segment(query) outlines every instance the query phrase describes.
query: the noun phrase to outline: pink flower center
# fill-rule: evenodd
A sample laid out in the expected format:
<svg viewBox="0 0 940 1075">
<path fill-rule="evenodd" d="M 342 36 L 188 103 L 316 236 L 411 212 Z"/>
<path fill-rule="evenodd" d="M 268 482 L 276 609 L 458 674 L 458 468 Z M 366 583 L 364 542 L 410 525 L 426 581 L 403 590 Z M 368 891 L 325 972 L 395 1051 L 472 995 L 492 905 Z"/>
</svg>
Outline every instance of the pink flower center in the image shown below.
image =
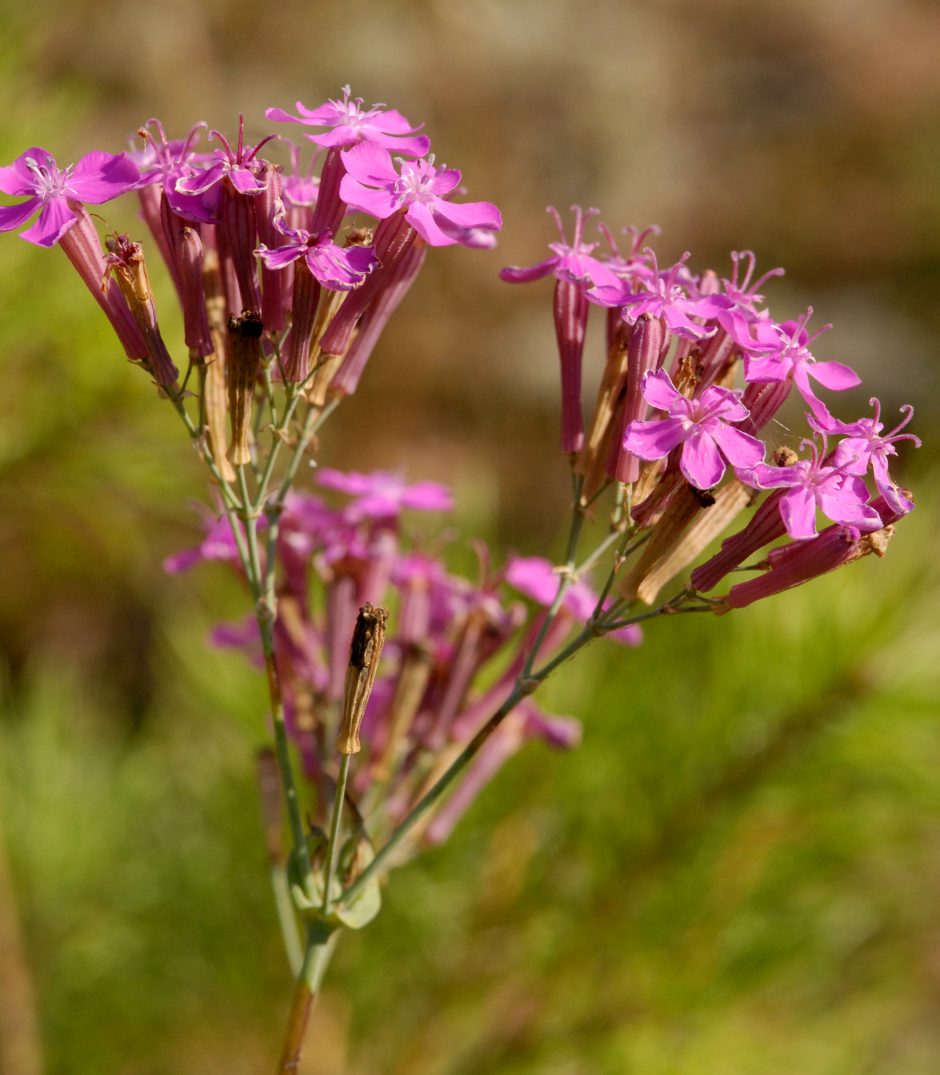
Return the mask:
<svg viewBox="0 0 940 1075">
<path fill-rule="evenodd" d="M 71 166 L 60 172 L 57 168 L 39 164 L 34 158 L 26 158 L 27 166 L 34 176 L 36 193 L 44 199 L 56 196 L 63 196 L 71 192 L 69 185 Z"/>
<path fill-rule="evenodd" d="M 436 171 L 424 161 L 415 163 L 407 162 L 402 162 L 402 170 L 399 178 L 394 185 L 394 192 L 397 196 L 410 202 L 428 203 L 437 199 L 433 189 L 433 185 L 436 178 Z"/>
</svg>

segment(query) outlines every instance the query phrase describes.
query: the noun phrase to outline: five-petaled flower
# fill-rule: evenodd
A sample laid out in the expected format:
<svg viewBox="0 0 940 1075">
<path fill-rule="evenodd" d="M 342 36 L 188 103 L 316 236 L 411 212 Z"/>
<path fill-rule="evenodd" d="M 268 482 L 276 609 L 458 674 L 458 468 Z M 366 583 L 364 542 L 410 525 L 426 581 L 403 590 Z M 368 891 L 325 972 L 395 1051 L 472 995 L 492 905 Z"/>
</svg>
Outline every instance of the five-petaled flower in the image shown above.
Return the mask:
<svg viewBox="0 0 940 1075">
<path fill-rule="evenodd" d="M 274 218 L 274 228 L 289 241 L 272 249 L 261 244 L 256 251 L 268 269 L 281 269 L 302 258 L 313 276 L 324 286 L 333 291 L 348 291 L 358 286 L 379 264 L 373 248 L 361 246 L 340 247 L 334 243 L 331 232 L 314 235 L 302 228 L 291 228 L 282 213 Z"/>
<path fill-rule="evenodd" d="M 623 442 L 624 449 L 645 460 L 656 460 L 664 457 L 681 444 L 680 470 L 689 482 L 700 490 L 710 489 L 720 481 L 726 470 L 725 459 L 736 468 L 747 469 L 760 463 L 765 455 L 762 441 L 728 424 L 746 419 L 749 413 L 740 400 L 740 393 L 716 386 L 707 387 L 700 398 L 690 400 L 677 391 L 667 372 L 661 369 L 644 376 L 643 396 L 650 405 L 668 412 L 669 418 L 650 421 L 634 421 L 629 424 Z"/>
<path fill-rule="evenodd" d="M 363 142 L 341 153 L 346 172 L 340 186 L 340 197 L 348 205 L 384 221 L 403 208 L 405 219 L 430 246 L 442 246 L 460 243 L 467 246 L 489 247 L 495 244 L 494 232 L 502 227 L 501 214 L 496 206 L 488 202 L 453 203 L 446 197 L 456 189 L 462 177 L 458 170 L 435 166 L 433 159 L 414 161 L 398 159 L 399 171 L 388 150 L 367 142 Z"/>
<path fill-rule="evenodd" d="M 26 197 L 28 201 L 12 206 L 0 206 L 0 231 L 10 231 L 23 224 L 38 212 L 38 221 L 20 234 L 22 238 L 41 246 L 50 247 L 56 244 L 79 218 L 73 203 L 102 204 L 134 188 L 140 182 L 140 173 L 135 163 L 124 153 L 115 155 L 97 151 L 86 154 L 75 164 L 60 170 L 51 154 L 42 148 L 35 147 L 26 150 L 11 164 L 0 168 L 0 191 L 14 197 Z"/>
<path fill-rule="evenodd" d="M 817 536 L 816 513 L 818 508 L 831 521 L 867 531 L 880 529 L 883 524 L 880 515 L 869 503 L 868 489 L 863 479 L 850 473 L 846 465 L 838 465 L 828 453 L 825 435 L 819 434 L 819 441 L 804 441 L 801 447 L 811 448 L 811 457 L 786 466 L 757 465 L 748 472 L 748 479 L 760 489 L 783 488 L 788 490 L 780 499 L 779 510 L 787 531 L 795 539 L 807 539 Z"/>
<path fill-rule="evenodd" d="M 280 108 L 268 108 L 265 113 L 266 118 L 279 122 L 288 122 L 311 126 L 325 126 L 333 129 L 324 134 L 307 134 L 307 138 L 318 145 L 328 148 L 347 147 L 362 142 L 371 142 L 379 147 L 407 155 L 422 157 L 428 152 L 430 141 L 426 136 L 416 134 L 421 125 L 415 127 L 398 111 L 377 105 L 365 110 L 363 98 L 351 98 L 350 85 L 342 87 L 343 96 L 341 100 L 333 99 L 314 109 L 308 109 L 299 100 L 294 103 L 299 115 L 294 116 Z"/>
</svg>

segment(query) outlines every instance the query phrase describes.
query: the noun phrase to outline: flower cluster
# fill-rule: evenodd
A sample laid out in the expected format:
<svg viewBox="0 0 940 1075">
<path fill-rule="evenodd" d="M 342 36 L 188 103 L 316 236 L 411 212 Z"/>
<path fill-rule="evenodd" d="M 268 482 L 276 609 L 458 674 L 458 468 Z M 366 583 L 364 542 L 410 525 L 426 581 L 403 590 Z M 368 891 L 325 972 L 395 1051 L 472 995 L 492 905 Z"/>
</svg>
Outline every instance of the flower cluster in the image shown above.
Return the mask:
<svg viewBox="0 0 940 1075">
<path fill-rule="evenodd" d="M 325 468 L 316 471 L 319 487 L 346 500 L 335 507 L 319 496 L 296 492 L 286 499 L 276 544 L 278 613 L 274 628 L 278 670 L 284 693 L 288 727 L 300 750 L 308 778 L 328 796 L 330 748 L 341 716 L 350 641 L 358 610 L 366 604 L 391 608 L 389 632 L 361 729 L 364 748 L 353 785 L 356 799 L 380 808 L 374 824 L 394 824 L 409 810 L 433 775 L 472 738 L 510 693 L 536 637 L 542 634 L 559 579 L 547 559 L 512 557 L 501 571 L 493 571 L 480 545 L 481 579 L 475 583 L 449 572 L 439 556 L 404 545 L 402 511 L 447 511 L 452 503 L 448 490 L 433 482 L 405 484 L 398 475 L 347 473 Z M 523 742 L 536 736 L 559 748 L 578 743 L 581 727 L 574 719 L 544 714 L 526 697 L 488 740 L 471 765 L 458 791 L 433 818 L 424 835 L 429 843 L 443 840 L 481 787 Z M 599 599 L 583 581 L 571 588 L 540 642 L 540 659 L 549 660 L 592 615 Z M 171 557 L 164 566 L 174 573 L 203 561 L 239 562 L 234 537 L 224 521 L 212 524 L 199 548 Z M 217 645 L 240 647 L 261 661 L 260 639 L 254 616 L 242 623 L 220 625 L 212 635 Z M 621 644 L 638 644 L 639 628 L 630 627 L 611 633 Z M 519 594 L 529 599 L 539 611 L 530 616 Z"/>
<path fill-rule="evenodd" d="M 570 454 L 579 481 L 581 506 L 585 509 L 608 483 L 617 483 L 631 510 L 618 525 L 654 530 L 639 564 L 620 585 L 621 597 L 652 601 L 664 582 L 694 562 L 707 545 L 764 491 L 771 491 L 746 528 L 726 540 L 719 553 L 692 573 L 692 587 L 704 593 L 765 545 L 787 534 L 791 539 L 789 587 L 869 551 L 883 552 L 884 541 L 871 539 L 913 508 L 913 500 L 890 476 L 888 466 L 899 441 L 919 439 L 902 431 L 913 415 L 911 406 L 902 407 L 903 421 L 885 433 L 878 399 L 870 400 L 875 415 L 848 423 L 834 417 L 819 390 L 842 391 L 861 384 L 856 372 L 841 362 L 816 360 L 810 346 L 829 325 L 810 333 L 811 307 L 798 320 L 776 320 L 764 304 L 761 287 L 784 270 L 774 269 L 755 280 L 755 256 L 749 251 L 732 253 L 730 277 L 722 278 L 710 270 L 696 276 L 688 266 L 689 253 L 664 270 L 646 241 L 657 229 L 629 230 L 630 252 L 621 253 L 610 230 L 602 226 L 597 242 L 584 241 L 584 221 L 597 211 L 576 208 L 572 242 L 566 240 L 558 212 L 551 210 L 562 234 L 549 259 L 529 268 L 508 267 L 500 275 L 510 283 L 555 275 L 554 315 L 562 379 L 562 449 Z M 590 306 L 606 310 L 607 357 L 592 422 L 585 433 L 581 400 L 581 371 Z M 794 389 L 802 398 L 810 430 L 799 443 L 802 458 L 786 444 L 774 443 L 771 421 Z M 716 608 L 736 607 L 785 588 L 772 558 L 767 576 L 735 588 Z M 836 534 L 851 556 L 819 557 Z M 833 524 L 819 533 L 817 512 Z M 865 480 L 871 470 L 874 493 Z"/>
<path fill-rule="evenodd" d="M 61 246 L 110 320 L 129 358 L 142 364 L 163 388 L 178 394 L 178 372 L 161 337 L 140 244 L 118 235 L 108 242 L 113 256 L 106 256 L 86 208 L 136 191 L 148 228 L 172 278 L 183 311 L 185 340 L 191 364 L 207 367 L 220 397 L 234 380 L 254 383 L 249 369 L 244 377 L 230 372 L 245 324 L 251 324 L 257 358 L 287 384 L 304 384 L 320 403 L 353 392 L 379 335 L 423 264 L 427 245 L 493 246 L 502 219 L 491 203 L 453 201 L 462 173 L 436 164 L 428 140 L 398 112 L 377 105 L 369 109 L 345 87 L 342 98 L 310 110 L 298 101 L 296 116 L 274 107 L 265 113 L 271 121 L 309 127 L 314 157 L 321 156 L 319 175 L 301 167 L 300 148 L 274 133 L 248 145 L 241 117 L 236 141 L 200 123 L 182 140 L 170 140 L 159 120 L 149 120 L 138 132 L 144 143 L 125 154 L 90 153 L 62 170 L 48 151 L 34 147 L 0 170 L 0 192 L 27 200 L 0 208 L 0 231 L 12 230 L 39 216 L 21 236 L 39 246 Z M 237 463 L 244 452 L 245 429 L 233 427 L 230 446 L 218 421 L 209 425 L 215 456 Z M 267 153 L 280 142 L 290 146 L 290 164 L 277 164 Z M 233 426 L 246 420 L 250 409 L 232 399 Z M 351 212 L 359 224 L 341 234 Z"/>
</svg>

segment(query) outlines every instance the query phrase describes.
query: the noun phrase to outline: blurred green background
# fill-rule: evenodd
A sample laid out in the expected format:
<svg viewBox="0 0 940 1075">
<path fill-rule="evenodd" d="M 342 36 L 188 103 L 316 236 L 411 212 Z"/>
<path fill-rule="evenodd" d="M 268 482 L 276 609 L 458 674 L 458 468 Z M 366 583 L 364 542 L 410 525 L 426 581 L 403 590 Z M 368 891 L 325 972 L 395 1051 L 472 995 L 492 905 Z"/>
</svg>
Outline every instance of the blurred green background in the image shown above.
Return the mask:
<svg viewBox="0 0 940 1075">
<path fill-rule="evenodd" d="M 316 104 L 344 84 L 427 122 L 439 159 L 462 168 L 471 196 L 498 202 L 506 223 L 498 251 L 437 250 L 377 352 L 362 389 L 322 438 L 322 460 L 348 469 L 387 464 L 456 486 L 460 530 L 527 553 L 557 554 L 568 482 L 556 448 L 556 369 L 548 284 L 509 289 L 495 278 L 502 263 L 533 263 L 553 236 L 544 205 L 600 205 L 608 223 L 662 224 L 661 252 L 725 271 L 729 249 L 754 248 L 762 266 L 789 270 L 768 292 L 775 314 L 794 317 L 810 302 L 836 329 L 819 340 L 818 357 L 847 359 L 865 376 L 865 392 L 838 410 L 848 416 L 876 391 L 890 414 L 911 400 L 925 449 L 905 454 L 902 475 L 920 501 L 883 561 L 867 560 L 814 586 L 717 621 L 702 616 L 653 625 L 641 651 L 598 650 L 549 685 L 547 704 L 585 719 L 584 747 L 563 757 L 534 746 L 505 768 L 448 845 L 395 876 L 378 921 L 340 946 L 319 1008 L 305 1075 L 598 1075 L 931 1075 L 940 1069 L 940 751 L 937 542 L 938 398 L 935 375 L 940 247 L 940 8 L 925 0 L 696 2 L 283 2 L 275 8 L 225 0 L 204 3 L 0 2 L 0 162 L 38 143 L 67 163 L 93 147 L 114 151 L 151 114 L 179 133 L 201 118 L 231 131 L 239 109 L 259 134 L 266 105 Z M 236 656 L 208 651 L 203 641 L 215 618 L 240 615 L 245 600 L 222 570 L 166 579 L 162 557 L 196 540 L 203 474 L 145 377 L 127 365 L 65 259 L 5 235 L 0 246 L 0 564 L 0 1072 L 33 1075 L 39 1045 L 48 1075 L 175 1075 L 267 1072 L 277 1049 L 289 987 L 268 891 L 252 757 L 264 734 L 264 684 Z M 107 207 L 108 220 L 137 230 L 132 206 Z"/>
</svg>

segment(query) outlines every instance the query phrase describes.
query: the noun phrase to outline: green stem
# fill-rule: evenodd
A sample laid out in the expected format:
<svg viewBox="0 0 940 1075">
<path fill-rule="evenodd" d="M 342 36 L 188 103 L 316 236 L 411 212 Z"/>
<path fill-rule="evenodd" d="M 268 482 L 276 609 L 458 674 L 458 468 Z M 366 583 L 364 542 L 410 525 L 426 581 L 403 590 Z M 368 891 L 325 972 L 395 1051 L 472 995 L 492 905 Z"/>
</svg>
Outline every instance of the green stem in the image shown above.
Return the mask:
<svg viewBox="0 0 940 1075">
<path fill-rule="evenodd" d="M 439 779 L 419 801 L 399 824 L 369 865 L 344 893 L 338 902 L 348 906 L 373 877 L 377 877 L 396 848 L 426 813 L 435 805 L 493 732 L 526 693 L 517 681 L 509 696 L 481 729 L 477 733 Z"/>
<path fill-rule="evenodd" d="M 230 486 L 222 474 L 211 455 L 206 449 L 204 437 L 187 412 L 181 396 L 170 395 L 168 390 L 168 396 L 184 424 L 201 457 L 206 464 L 217 484 L 224 502 L 230 507 L 239 510 L 241 506 Z"/>
<path fill-rule="evenodd" d="M 312 870 L 305 834 L 303 818 L 290 754 L 280 681 L 276 663 L 273 631 L 277 605 L 268 579 L 273 579 L 273 567 L 270 558 L 263 574 L 257 532 L 257 515 L 244 507 L 242 515 L 247 535 L 248 552 L 246 572 L 255 602 L 255 612 L 262 644 L 272 712 L 276 756 L 286 802 L 292 838 L 293 850 L 302 872 L 304 888 L 309 889 Z M 238 476 L 242 497 L 246 505 L 250 503 L 244 466 L 239 466 Z"/>
<path fill-rule="evenodd" d="M 333 876 L 335 872 L 338 853 L 340 827 L 344 804 L 350 763 L 352 755 L 343 753 L 341 758 L 332 810 L 326 859 L 326 866 L 322 907 L 322 912 L 325 917 L 330 911 L 330 888 Z"/>
<path fill-rule="evenodd" d="M 279 861 L 271 864 L 271 881 L 280 930 L 289 966 L 292 974 L 297 977 L 302 965 L 303 953 L 294 905 L 289 888 L 285 864 Z"/>
<path fill-rule="evenodd" d="M 344 893 L 339 903 L 347 906 L 370 881 L 378 876 L 397 847 L 427 812 L 435 805 L 521 698 L 531 693 L 561 665 L 594 639 L 613 629 L 627 626 L 662 615 L 680 612 L 705 610 L 695 607 L 683 610 L 680 606 L 689 594 L 687 590 L 659 608 L 611 623 L 593 618 L 564 648 L 542 667 L 526 676 L 521 673 L 508 697 L 477 733 L 439 779 L 412 808 L 376 854 L 371 863 Z"/>
<path fill-rule="evenodd" d="M 548 609 L 538 632 L 526 657 L 524 666 L 519 676 L 520 682 L 528 679 L 541 647 L 552 623 L 560 610 L 565 594 L 576 579 L 575 556 L 585 516 L 579 505 L 580 492 L 584 480 L 572 472 L 572 514 L 565 554 L 565 563 L 560 573 L 558 586 L 554 600 Z"/>
</svg>

